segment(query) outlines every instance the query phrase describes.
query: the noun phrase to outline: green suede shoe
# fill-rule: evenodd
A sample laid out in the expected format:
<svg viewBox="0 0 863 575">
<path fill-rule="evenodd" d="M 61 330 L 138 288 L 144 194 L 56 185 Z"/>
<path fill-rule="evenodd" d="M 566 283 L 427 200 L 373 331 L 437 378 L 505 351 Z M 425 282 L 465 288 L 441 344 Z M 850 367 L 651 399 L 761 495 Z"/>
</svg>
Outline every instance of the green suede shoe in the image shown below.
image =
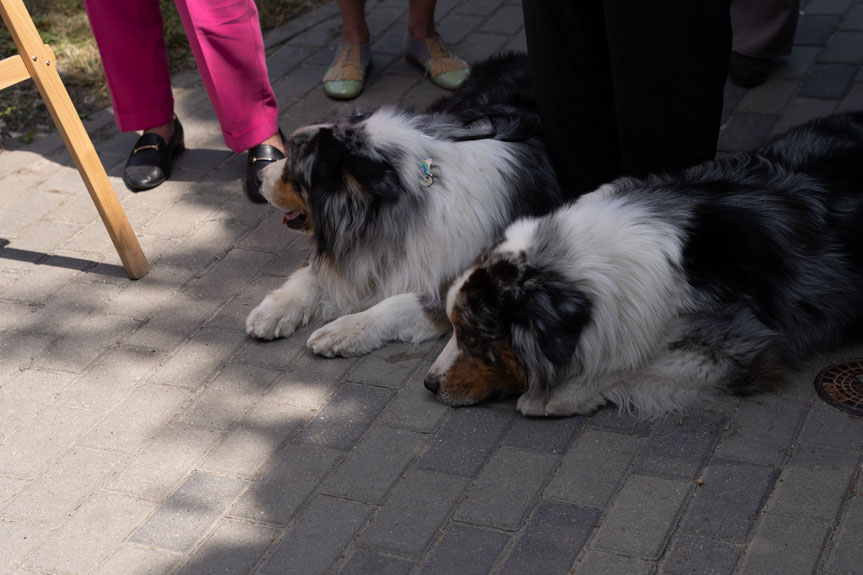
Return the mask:
<svg viewBox="0 0 863 575">
<path fill-rule="evenodd" d="M 360 45 L 341 45 L 331 66 L 323 78 L 323 89 L 327 96 L 334 99 L 345 100 L 355 98 L 362 92 L 367 71 L 371 63 L 371 55 L 368 43 Z"/>
<path fill-rule="evenodd" d="M 463 60 L 446 49 L 438 36 L 431 38 L 417 39 L 407 35 L 405 43 L 405 58 L 409 61 L 423 67 L 426 73 L 435 84 L 444 89 L 453 90 L 459 87 L 470 74 L 470 66 Z"/>
</svg>

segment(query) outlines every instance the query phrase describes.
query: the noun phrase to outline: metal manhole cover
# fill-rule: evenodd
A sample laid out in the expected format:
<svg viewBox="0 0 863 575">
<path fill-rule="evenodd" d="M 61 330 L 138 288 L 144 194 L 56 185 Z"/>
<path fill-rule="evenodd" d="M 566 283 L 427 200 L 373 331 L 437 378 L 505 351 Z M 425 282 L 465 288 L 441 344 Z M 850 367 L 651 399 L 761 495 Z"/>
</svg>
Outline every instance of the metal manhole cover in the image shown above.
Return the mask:
<svg viewBox="0 0 863 575">
<path fill-rule="evenodd" d="M 853 360 L 828 367 L 821 371 L 816 378 L 815 385 L 818 394 L 824 401 L 833 406 L 856 415 L 863 415 L 863 360 Z"/>
</svg>

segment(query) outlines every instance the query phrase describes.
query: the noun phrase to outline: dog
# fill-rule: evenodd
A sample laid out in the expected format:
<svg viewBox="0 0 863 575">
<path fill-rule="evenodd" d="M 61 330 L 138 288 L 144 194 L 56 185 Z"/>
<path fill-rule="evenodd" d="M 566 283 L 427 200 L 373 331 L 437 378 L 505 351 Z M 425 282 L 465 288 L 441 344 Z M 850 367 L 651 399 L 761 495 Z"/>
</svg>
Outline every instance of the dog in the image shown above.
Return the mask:
<svg viewBox="0 0 863 575">
<path fill-rule="evenodd" d="M 306 126 L 294 132 L 287 143 L 287 157 L 263 170 L 261 193 L 272 204 L 285 210 L 284 222 L 291 228 L 311 234 L 314 246 L 308 262 L 289 277 L 283 286 L 267 295 L 246 319 L 247 334 L 265 340 L 288 336 L 298 327 L 313 321 L 330 322 L 311 333 L 306 345 L 315 353 L 326 357 L 364 355 L 390 341 L 422 341 L 449 332 L 443 304 L 446 286 L 484 250 L 496 244 L 507 225 L 522 215 L 541 215 L 562 204 L 564 199 L 545 149 L 537 134 L 538 119 L 532 100 L 524 55 L 505 54 L 474 66 L 469 79 L 451 96 L 435 102 L 428 113 L 416 114 L 397 106 L 386 106 L 372 112 Z"/>
<path fill-rule="evenodd" d="M 610 401 L 620 409 L 648 417 L 683 410 L 686 406 L 723 393 L 749 394 L 780 384 L 785 371 L 817 353 L 833 350 L 860 337 L 863 326 L 863 111 L 820 119 L 796 128 L 758 151 L 727 156 L 681 172 L 642 178 L 619 178 L 543 217 L 519 219 L 506 230 L 504 239 L 457 279 L 447 293 L 446 310 L 455 331 L 423 381 L 441 402 L 457 407 L 520 394 L 515 407 L 529 417 L 589 414 Z"/>
</svg>

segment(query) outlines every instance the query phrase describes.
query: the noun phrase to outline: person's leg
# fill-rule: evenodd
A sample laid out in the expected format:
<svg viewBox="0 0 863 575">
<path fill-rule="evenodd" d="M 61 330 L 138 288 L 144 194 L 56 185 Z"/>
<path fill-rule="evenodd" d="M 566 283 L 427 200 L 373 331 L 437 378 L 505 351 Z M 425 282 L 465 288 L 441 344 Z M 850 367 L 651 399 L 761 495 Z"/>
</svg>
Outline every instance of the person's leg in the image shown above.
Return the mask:
<svg viewBox="0 0 863 575">
<path fill-rule="evenodd" d="M 633 3 L 626 0 L 606 0 L 604 4 L 617 124 L 624 174 L 637 175 L 685 167 L 713 158 L 716 150 L 731 39 L 729 0 L 668 0 L 664 2 Z"/>
<path fill-rule="evenodd" d="M 370 40 L 370 35 L 364 13 L 365 7 L 365 0 L 337 0 L 342 20 L 342 31 L 341 38 L 343 44 L 368 44 Z"/>
<path fill-rule="evenodd" d="M 277 101 L 268 78 L 265 56 L 265 50 L 256 7 L 253 0 L 235 0 L 214 6 L 212 2 L 205 0 L 176 0 L 176 4 L 206 89 L 221 126 L 226 145 L 235 152 L 245 151 L 269 139 L 282 148 L 278 134 L 278 110 Z"/>
<path fill-rule="evenodd" d="M 410 0 L 409 5 L 409 18 L 408 31 L 412 38 L 432 38 L 435 34 L 434 12 L 436 5 L 436 0 Z"/>
<path fill-rule="evenodd" d="M 757 2 L 732 0 L 730 11 L 733 36 L 732 51 L 754 58 L 772 58 L 788 55 L 791 51 L 799 14 L 799 0 L 762 0 Z"/>
<path fill-rule="evenodd" d="M 524 0 L 523 5 L 528 53 L 543 135 L 563 187 L 572 197 L 591 191 L 619 174 L 619 163 L 617 136 L 601 0 L 587 0 L 575 2 L 548 0 Z"/>
<path fill-rule="evenodd" d="M 325 94 L 334 99 L 346 100 L 357 97 L 362 92 L 367 71 L 371 63 L 370 36 L 364 13 L 365 5 L 365 0 L 337 0 L 342 20 L 341 41 L 333 61 L 322 79 Z"/>
<path fill-rule="evenodd" d="M 733 38 L 728 77 L 733 83 L 747 88 L 759 85 L 767 79 L 770 69 L 770 59 L 785 56 L 791 52 L 799 13 L 799 0 L 764 0 L 757 2 L 734 0 L 731 3 L 731 22 Z"/>
<path fill-rule="evenodd" d="M 113 104 L 115 120 L 121 131 L 147 130 L 161 126 L 172 132 L 173 100 L 166 50 L 163 36 L 162 19 L 158 0 L 85 0 L 85 6 L 99 50 Z M 171 134 L 166 132 L 166 140 L 170 139 Z"/>
<path fill-rule="evenodd" d="M 434 14 L 437 0 L 409 0 L 409 22 L 404 41 L 404 50 L 406 59 L 424 68 L 425 72 L 436 85 L 445 89 L 452 90 L 458 87 L 468 76 L 470 72 L 470 65 L 462 59 L 448 51 L 436 33 Z"/>
</svg>

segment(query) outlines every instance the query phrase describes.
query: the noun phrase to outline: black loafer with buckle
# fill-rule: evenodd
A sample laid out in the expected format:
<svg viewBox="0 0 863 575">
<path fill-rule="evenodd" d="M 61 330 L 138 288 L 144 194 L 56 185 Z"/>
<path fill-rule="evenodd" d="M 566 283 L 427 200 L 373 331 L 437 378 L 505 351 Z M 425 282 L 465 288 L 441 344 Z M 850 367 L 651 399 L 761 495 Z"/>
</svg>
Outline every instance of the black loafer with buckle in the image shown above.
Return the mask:
<svg viewBox="0 0 863 575">
<path fill-rule="evenodd" d="M 247 170 L 243 188 L 246 196 L 251 202 L 258 203 L 266 203 L 267 200 L 261 195 L 260 190 L 261 183 L 260 172 L 270 164 L 286 157 L 278 148 L 270 145 L 262 144 L 248 149 Z M 279 135 L 283 143 L 285 142 L 284 134 L 279 129 Z"/>
<path fill-rule="evenodd" d="M 171 174 L 171 165 L 175 156 L 184 150 L 184 135 L 182 126 L 175 116 L 174 121 L 174 133 L 167 144 L 162 137 L 156 134 L 144 134 L 137 140 L 125 166 L 123 180 L 126 185 L 131 191 L 136 192 L 152 189 L 164 182 Z"/>
</svg>

